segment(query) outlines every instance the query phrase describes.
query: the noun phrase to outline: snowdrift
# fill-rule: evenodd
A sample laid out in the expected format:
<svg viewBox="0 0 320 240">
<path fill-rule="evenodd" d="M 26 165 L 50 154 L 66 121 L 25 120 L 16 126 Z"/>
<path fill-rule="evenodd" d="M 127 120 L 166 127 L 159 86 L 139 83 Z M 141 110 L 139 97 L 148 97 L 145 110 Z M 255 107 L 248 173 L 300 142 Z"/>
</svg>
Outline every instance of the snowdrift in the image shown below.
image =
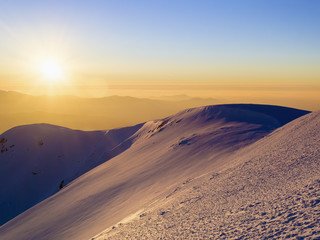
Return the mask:
<svg viewBox="0 0 320 240">
<path fill-rule="evenodd" d="M 145 207 L 133 221 L 116 225 L 97 235 L 92 239 L 154 239 L 158 238 L 167 239 L 177 238 L 186 239 L 231 239 L 235 238 L 254 239 L 320 239 L 320 119 L 320 111 L 302 117 L 276 130 L 264 138 L 236 152 L 224 160 L 228 162 L 222 169 L 181 183 L 158 198 L 156 202 Z"/>
</svg>

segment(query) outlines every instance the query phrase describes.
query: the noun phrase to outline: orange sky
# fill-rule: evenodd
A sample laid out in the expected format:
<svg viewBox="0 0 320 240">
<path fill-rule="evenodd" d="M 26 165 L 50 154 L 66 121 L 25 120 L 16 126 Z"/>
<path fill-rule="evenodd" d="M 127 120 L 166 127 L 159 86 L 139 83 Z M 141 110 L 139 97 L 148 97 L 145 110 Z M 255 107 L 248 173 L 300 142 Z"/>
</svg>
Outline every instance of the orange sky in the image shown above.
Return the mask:
<svg viewBox="0 0 320 240">
<path fill-rule="evenodd" d="M 320 4 L 313 1 L 307 4 L 300 1 L 291 1 L 283 4 L 278 1 L 261 1 L 255 4 L 243 3 L 232 1 L 228 4 L 217 1 L 205 1 L 198 3 L 191 1 L 180 2 L 164 1 L 152 4 L 145 1 L 123 4 L 111 1 L 91 2 L 81 1 L 75 2 L 64 2 L 20 1 L 0 2 L 0 90 L 7 90 L 39 95 L 49 94 L 54 95 L 66 94 L 88 97 L 98 97 L 114 95 L 127 95 L 139 97 L 152 97 L 182 94 L 201 97 L 210 97 L 232 102 L 246 101 L 279 104 L 316 109 L 320 98 L 320 34 L 318 25 Z M 54 61 L 55 68 L 44 71 L 42 66 Z M 56 80 L 51 76 L 60 76 Z"/>
</svg>

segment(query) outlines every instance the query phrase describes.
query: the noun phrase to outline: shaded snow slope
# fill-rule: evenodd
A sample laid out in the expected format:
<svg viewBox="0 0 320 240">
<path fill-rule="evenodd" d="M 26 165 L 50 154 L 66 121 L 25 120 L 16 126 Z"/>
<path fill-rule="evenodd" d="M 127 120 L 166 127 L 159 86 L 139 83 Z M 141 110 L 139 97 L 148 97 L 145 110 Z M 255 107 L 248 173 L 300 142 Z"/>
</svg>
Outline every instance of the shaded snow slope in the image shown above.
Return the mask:
<svg viewBox="0 0 320 240">
<path fill-rule="evenodd" d="M 140 125 L 128 128 L 116 129 L 108 131 L 98 131 L 90 132 L 78 131 L 56 126 L 45 124 L 36 124 L 16 127 L 0 135 L 1 146 L 0 159 L 0 225 L 41 201 L 55 193 L 71 181 L 86 172 L 109 159 L 120 152 L 117 146 L 128 138 L 142 126 Z"/>
<path fill-rule="evenodd" d="M 106 239 L 228 239 L 276 239 L 280 238 L 301 239 L 320 239 L 320 115 L 320 111 L 302 117 L 276 130 L 264 138 L 238 151 L 227 158 L 228 164 L 218 171 L 213 171 L 199 178 L 189 179 L 178 184 L 160 197 L 152 204 L 144 208 L 133 221 L 116 225 L 93 238 L 97 240 Z"/>
<path fill-rule="evenodd" d="M 162 120 L 146 122 L 134 135 L 114 149 L 117 153 L 123 152 L 115 157 L 90 171 L 75 180 L 56 194 L 23 213 L 0 228 L 0 238 L 9 239 L 86 239 L 140 210 L 157 199 L 159 195 L 188 178 L 193 178 L 211 171 L 218 171 L 230 165 L 226 159 L 236 151 L 258 140 L 288 121 L 307 113 L 303 111 L 281 107 L 260 105 L 224 105 L 204 107 L 186 110 Z M 272 114 L 276 111 L 286 114 Z"/>
</svg>

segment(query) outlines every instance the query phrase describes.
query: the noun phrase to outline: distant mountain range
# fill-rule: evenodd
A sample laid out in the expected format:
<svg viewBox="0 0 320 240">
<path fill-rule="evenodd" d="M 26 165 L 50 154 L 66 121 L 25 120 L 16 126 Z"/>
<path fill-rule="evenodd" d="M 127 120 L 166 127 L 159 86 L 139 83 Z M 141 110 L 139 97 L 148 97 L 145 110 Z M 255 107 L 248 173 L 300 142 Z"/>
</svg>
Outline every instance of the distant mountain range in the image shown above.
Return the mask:
<svg viewBox="0 0 320 240">
<path fill-rule="evenodd" d="M 1 110 L 0 115 L 1 122 L 0 129 L 1 133 L 13 127 L 21 125 L 39 123 L 46 123 L 68 127 L 73 129 L 88 130 L 99 130 L 116 128 L 134 125 L 146 121 L 165 117 L 187 108 L 216 104 L 221 103 L 221 101 L 211 98 L 194 98 L 186 96 L 175 96 L 161 97 L 157 99 L 153 99 L 113 96 L 101 98 L 84 98 L 69 96 L 35 96 L 12 92 L 0 91 L 0 106 Z"/>
</svg>

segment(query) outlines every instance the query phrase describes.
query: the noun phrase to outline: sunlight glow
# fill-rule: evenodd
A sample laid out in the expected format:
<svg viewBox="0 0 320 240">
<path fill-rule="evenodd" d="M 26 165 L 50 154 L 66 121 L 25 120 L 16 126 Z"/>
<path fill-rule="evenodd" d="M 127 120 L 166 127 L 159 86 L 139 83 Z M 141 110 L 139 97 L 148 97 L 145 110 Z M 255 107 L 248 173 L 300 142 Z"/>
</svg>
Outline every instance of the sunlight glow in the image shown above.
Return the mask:
<svg viewBox="0 0 320 240">
<path fill-rule="evenodd" d="M 55 82 L 60 81 L 63 77 L 63 71 L 61 65 L 57 62 L 53 60 L 45 60 L 47 61 L 43 61 L 40 65 L 40 70 L 46 80 L 54 81 Z"/>
</svg>

